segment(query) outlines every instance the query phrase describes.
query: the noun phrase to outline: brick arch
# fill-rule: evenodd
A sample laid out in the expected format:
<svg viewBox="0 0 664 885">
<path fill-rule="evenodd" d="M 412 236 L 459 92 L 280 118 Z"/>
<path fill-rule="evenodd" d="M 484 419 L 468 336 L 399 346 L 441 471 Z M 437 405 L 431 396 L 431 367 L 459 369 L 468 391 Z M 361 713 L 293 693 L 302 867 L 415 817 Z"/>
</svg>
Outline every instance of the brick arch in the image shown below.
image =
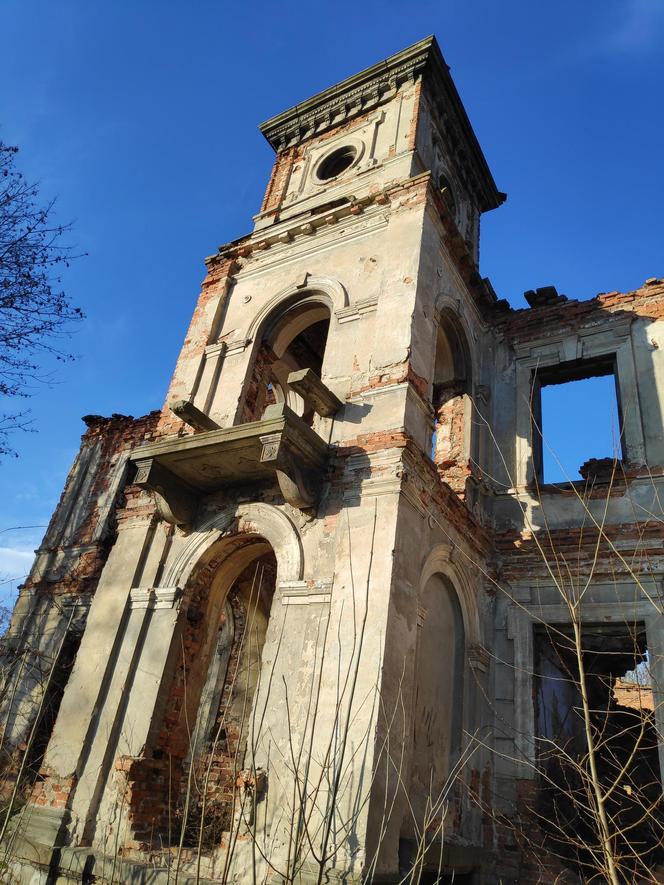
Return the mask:
<svg viewBox="0 0 664 885">
<path fill-rule="evenodd" d="M 439 298 L 437 302 L 434 345 L 432 359 L 432 405 L 435 413 L 432 430 L 432 458 L 442 472 L 442 478 L 460 495 L 465 494 L 467 477 L 472 473 L 472 461 L 477 459 L 478 436 L 473 427 L 473 384 L 476 372 L 470 337 L 461 313 L 459 304 L 448 298 Z"/>
<path fill-rule="evenodd" d="M 298 580 L 304 569 L 299 535 L 289 518 L 279 508 L 259 501 L 229 507 L 202 519 L 164 574 L 161 585 L 181 587 L 179 625 L 174 634 L 162 694 L 150 735 L 140 757 L 128 761 L 126 803 L 133 840 L 151 846 L 166 838 L 175 820 L 177 832 L 184 825 L 188 840 L 200 822 L 198 800 L 186 801 L 187 765 L 196 766 L 199 782 L 211 763 L 216 773 L 211 780 L 219 794 L 209 805 L 210 821 L 206 829 L 205 848 L 216 848 L 215 840 L 227 827 L 233 807 L 232 797 L 237 773 L 233 766 L 243 756 L 247 738 L 245 719 L 238 714 L 238 705 L 244 709 L 237 695 L 251 668 L 247 666 L 247 655 L 256 655 L 256 641 L 244 642 L 245 629 L 250 629 L 257 611 L 263 641 L 280 580 Z M 230 611 L 233 620 L 224 673 L 209 674 L 218 650 L 219 631 Z M 202 724 L 212 722 L 216 729 L 212 746 L 209 732 L 191 732 L 202 709 Z M 255 564 L 261 575 L 257 597 L 252 597 L 255 579 L 250 573 Z M 264 593 L 261 589 L 264 574 L 268 575 Z M 256 685 L 247 686 L 252 698 Z"/>
</svg>

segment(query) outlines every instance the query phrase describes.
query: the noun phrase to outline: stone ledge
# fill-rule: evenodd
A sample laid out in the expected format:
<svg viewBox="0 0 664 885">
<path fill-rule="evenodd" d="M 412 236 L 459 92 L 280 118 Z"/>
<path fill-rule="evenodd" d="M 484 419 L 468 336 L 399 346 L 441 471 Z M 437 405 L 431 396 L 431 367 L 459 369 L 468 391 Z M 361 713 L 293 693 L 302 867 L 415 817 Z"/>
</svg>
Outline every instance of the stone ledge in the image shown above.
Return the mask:
<svg viewBox="0 0 664 885">
<path fill-rule="evenodd" d="M 133 483 L 155 493 L 161 517 L 173 525 L 190 526 L 202 497 L 232 486 L 277 481 L 285 500 L 293 506 L 302 509 L 313 507 L 317 502 L 328 459 L 328 445 L 300 418 L 283 403 L 268 407 L 262 420 L 183 437 L 173 437 L 135 450 L 129 457 L 135 468 Z"/>
</svg>

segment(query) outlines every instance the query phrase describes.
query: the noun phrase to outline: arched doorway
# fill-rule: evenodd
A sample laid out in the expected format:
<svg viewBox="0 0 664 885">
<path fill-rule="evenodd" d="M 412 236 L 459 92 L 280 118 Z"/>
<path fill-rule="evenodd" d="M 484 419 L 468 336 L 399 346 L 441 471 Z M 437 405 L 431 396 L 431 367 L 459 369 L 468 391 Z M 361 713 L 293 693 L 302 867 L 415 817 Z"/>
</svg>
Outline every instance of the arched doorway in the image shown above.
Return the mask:
<svg viewBox="0 0 664 885">
<path fill-rule="evenodd" d="M 259 684 L 263 652 L 277 578 L 277 560 L 270 542 L 255 532 L 243 532 L 220 538 L 208 548 L 190 574 L 182 598 L 178 632 L 174 638 L 168 678 L 164 686 L 159 725 L 145 753 L 131 774 L 130 817 L 135 838 L 152 844 L 214 849 L 237 820 L 253 813 L 240 786 L 246 771 L 252 769 L 255 716 L 254 704 Z"/>
</svg>

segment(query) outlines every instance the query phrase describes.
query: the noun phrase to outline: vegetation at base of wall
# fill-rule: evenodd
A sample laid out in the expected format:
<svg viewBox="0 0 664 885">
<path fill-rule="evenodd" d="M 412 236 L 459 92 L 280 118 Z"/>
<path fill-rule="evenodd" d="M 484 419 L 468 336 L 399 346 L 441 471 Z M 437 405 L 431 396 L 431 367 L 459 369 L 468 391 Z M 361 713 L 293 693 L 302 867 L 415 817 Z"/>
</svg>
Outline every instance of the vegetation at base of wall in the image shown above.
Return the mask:
<svg viewBox="0 0 664 885">
<path fill-rule="evenodd" d="M 525 527 L 536 550 L 547 582 L 568 618 L 562 623 L 550 624 L 537 614 L 537 601 L 530 604 L 516 598 L 506 583 L 494 581 L 496 590 L 533 619 L 536 644 L 554 647 L 558 659 L 556 673 L 547 675 L 574 698 L 564 712 L 574 723 L 560 722 L 552 733 L 537 731 L 531 738 L 530 752 L 516 754 L 512 760 L 516 767 L 526 768 L 533 787 L 516 807 L 516 816 L 493 815 L 498 825 L 529 862 L 531 874 L 579 877 L 574 881 L 620 883 L 651 882 L 654 869 L 664 862 L 664 808 L 658 749 L 664 740 L 657 723 L 657 703 L 662 691 L 644 645 L 642 617 L 611 619 L 613 632 L 605 643 L 597 643 L 598 625 L 592 622 L 593 590 L 616 581 L 615 599 L 616 614 L 630 610 L 617 594 L 618 578 L 628 579 L 654 618 L 664 615 L 664 601 L 644 584 L 655 569 L 643 528 L 634 548 L 627 557 L 611 537 L 610 506 L 614 490 L 619 484 L 629 498 L 630 486 L 621 461 L 615 458 L 608 479 L 588 478 L 583 486 L 570 481 L 568 490 L 583 516 L 582 537 L 577 547 L 563 549 L 546 520 L 546 502 L 536 479 L 534 493 L 542 514 L 542 531 L 534 525 L 526 504 L 521 505 Z M 630 708 L 620 704 L 615 684 L 625 675 L 643 688 L 643 694 Z M 646 521 L 662 525 L 655 513 L 646 513 Z M 516 741 L 530 737 L 511 732 Z M 499 452 L 507 477 L 510 470 Z M 535 595 L 538 579 L 532 575 Z M 531 683 L 539 674 L 528 673 Z"/>
</svg>

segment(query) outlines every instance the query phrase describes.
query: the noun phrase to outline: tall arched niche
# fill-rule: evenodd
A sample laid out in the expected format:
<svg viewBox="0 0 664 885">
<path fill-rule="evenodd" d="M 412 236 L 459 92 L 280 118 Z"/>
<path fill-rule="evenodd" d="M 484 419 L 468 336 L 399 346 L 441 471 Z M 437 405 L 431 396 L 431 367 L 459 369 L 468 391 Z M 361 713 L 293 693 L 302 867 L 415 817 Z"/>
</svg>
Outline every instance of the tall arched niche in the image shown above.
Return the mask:
<svg viewBox="0 0 664 885">
<path fill-rule="evenodd" d="M 466 477 L 470 474 L 471 446 L 473 365 L 468 339 L 459 315 L 450 307 L 446 306 L 439 311 L 436 329 L 436 339 L 432 391 L 432 403 L 434 414 L 431 454 L 443 479 L 458 493 L 464 493 Z"/>
<path fill-rule="evenodd" d="M 136 797 L 150 789 L 152 797 L 149 825 L 155 844 L 165 844 L 173 833 L 188 847 L 194 847 L 215 848 L 233 825 L 234 799 L 243 770 L 252 764 L 252 710 L 258 694 L 263 651 L 280 582 L 300 579 L 304 568 L 299 535 L 288 517 L 273 505 L 257 502 L 228 507 L 203 519 L 183 543 L 165 572 L 160 585 L 180 588 L 178 625 L 174 635 L 159 706 L 143 756 L 133 762 L 132 773 Z M 127 811 L 133 832 L 143 832 L 148 823 L 142 802 L 131 799 Z"/>
<path fill-rule="evenodd" d="M 401 836 L 407 841 L 445 814 L 454 797 L 454 775 L 464 750 L 464 732 L 471 724 L 472 716 L 468 703 L 470 679 L 470 658 L 474 649 L 480 645 L 479 613 L 471 582 L 454 561 L 454 547 L 441 543 L 431 550 L 423 566 L 418 587 L 417 638 L 415 652 L 411 714 L 412 732 L 408 786 L 408 811 L 404 819 Z"/>
</svg>

